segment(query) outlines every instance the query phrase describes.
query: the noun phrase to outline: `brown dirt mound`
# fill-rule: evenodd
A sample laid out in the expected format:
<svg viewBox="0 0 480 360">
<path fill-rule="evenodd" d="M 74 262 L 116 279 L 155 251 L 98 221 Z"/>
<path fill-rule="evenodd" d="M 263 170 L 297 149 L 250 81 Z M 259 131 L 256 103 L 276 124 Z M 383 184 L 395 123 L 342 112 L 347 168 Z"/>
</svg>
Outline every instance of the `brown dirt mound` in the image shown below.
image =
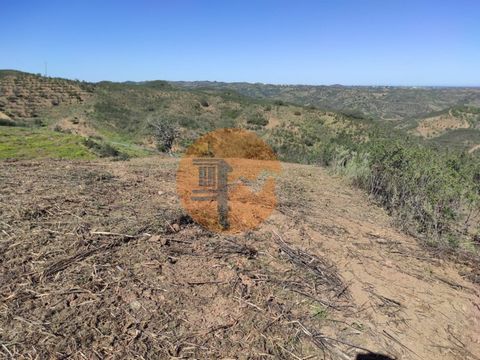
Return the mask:
<svg viewBox="0 0 480 360">
<path fill-rule="evenodd" d="M 279 205 L 275 214 L 258 229 L 236 237 L 208 232 L 197 225 L 180 209 L 175 190 L 176 161 L 153 158 L 123 162 L 24 161 L 0 163 L 0 353 L 11 358 L 213 358 L 353 359 L 369 350 L 400 359 L 479 359 L 480 341 L 477 330 L 480 323 L 479 288 L 462 277 L 471 269 L 466 266 L 432 258 L 410 238 L 394 230 L 387 215 L 360 194 L 318 168 L 285 164 L 279 187 Z"/>
</svg>

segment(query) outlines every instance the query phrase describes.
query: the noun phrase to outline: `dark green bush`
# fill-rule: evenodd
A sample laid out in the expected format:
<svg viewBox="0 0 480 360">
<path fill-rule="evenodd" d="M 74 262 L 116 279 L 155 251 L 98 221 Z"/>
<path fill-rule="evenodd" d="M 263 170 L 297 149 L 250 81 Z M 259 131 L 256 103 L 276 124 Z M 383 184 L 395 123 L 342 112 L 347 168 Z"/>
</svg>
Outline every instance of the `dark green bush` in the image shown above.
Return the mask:
<svg viewBox="0 0 480 360">
<path fill-rule="evenodd" d="M 109 144 L 101 141 L 96 141 L 91 138 L 86 138 L 83 140 L 83 144 L 90 149 L 96 154 L 100 157 L 112 157 L 118 159 L 122 159 L 124 160 L 128 159 L 128 155 L 123 153 L 119 151 Z"/>
<path fill-rule="evenodd" d="M 261 126 L 266 126 L 268 123 L 268 119 L 267 119 L 262 115 L 264 114 L 256 113 L 251 115 L 250 115 L 247 120 L 247 123 L 252 125 Z"/>
<path fill-rule="evenodd" d="M 0 119 L 0 126 L 16 126 L 16 124 L 13 120 L 7 119 Z"/>
</svg>

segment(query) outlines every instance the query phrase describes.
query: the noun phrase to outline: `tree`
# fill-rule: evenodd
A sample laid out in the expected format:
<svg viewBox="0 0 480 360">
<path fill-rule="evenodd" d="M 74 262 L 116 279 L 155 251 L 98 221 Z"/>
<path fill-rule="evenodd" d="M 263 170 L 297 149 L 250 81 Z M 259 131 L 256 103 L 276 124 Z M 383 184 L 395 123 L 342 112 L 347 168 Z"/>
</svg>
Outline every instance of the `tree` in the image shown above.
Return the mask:
<svg viewBox="0 0 480 360">
<path fill-rule="evenodd" d="M 179 134 L 179 128 L 177 122 L 173 120 L 169 120 L 165 118 L 155 118 L 149 122 L 151 127 L 152 127 L 154 136 L 156 141 L 157 149 L 160 151 L 170 153 L 172 149 L 174 142 Z"/>
</svg>

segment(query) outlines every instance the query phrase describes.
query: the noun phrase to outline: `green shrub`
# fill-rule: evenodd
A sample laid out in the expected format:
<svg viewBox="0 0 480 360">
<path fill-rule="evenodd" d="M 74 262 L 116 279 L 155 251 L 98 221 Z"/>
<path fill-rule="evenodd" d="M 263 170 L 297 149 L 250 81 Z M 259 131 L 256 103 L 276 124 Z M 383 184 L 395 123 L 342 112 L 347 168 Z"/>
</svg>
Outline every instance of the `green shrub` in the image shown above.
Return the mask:
<svg viewBox="0 0 480 360">
<path fill-rule="evenodd" d="M 477 178 L 480 173 L 480 165 L 470 157 L 464 154 L 443 154 L 414 142 L 384 138 L 373 138 L 361 145 L 359 152 L 347 149 L 337 150 L 332 164 L 336 171 L 348 177 L 358 186 L 366 190 L 372 195 L 391 213 L 395 216 L 401 226 L 417 234 L 424 234 L 429 240 L 439 244 L 449 245 L 458 244 L 460 239 L 470 237 L 468 229 L 473 225 L 470 216 L 474 211 L 480 210 L 480 186 Z"/>
<path fill-rule="evenodd" d="M 128 155 L 119 151 L 109 144 L 101 141 L 96 141 L 91 138 L 86 138 L 83 140 L 83 144 L 94 152 L 97 156 L 102 157 L 112 157 L 117 159 L 121 159 L 125 160 L 128 159 Z"/>
<path fill-rule="evenodd" d="M 230 109 L 230 108 L 222 111 L 222 117 L 227 118 L 236 119 L 240 115 L 242 111 L 239 109 Z"/>
<path fill-rule="evenodd" d="M 248 117 L 247 122 L 249 124 L 259 126 L 266 126 L 268 123 L 268 119 L 263 116 L 263 114 L 258 113 L 254 113 Z"/>
<path fill-rule="evenodd" d="M 267 139 L 279 158 L 286 161 L 312 163 L 327 166 L 337 173 L 347 178 L 355 185 L 365 190 L 393 215 L 399 225 L 412 234 L 422 236 L 431 244 L 453 247 L 473 243 L 474 236 L 480 231 L 474 215 L 480 213 L 480 159 L 465 153 L 441 151 L 415 141 L 401 138 L 398 134 L 385 132 L 375 128 L 367 134 L 361 133 L 334 132 L 317 122 L 307 122 L 296 131 L 283 128 L 273 129 Z"/>
<path fill-rule="evenodd" d="M 0 126 L 9 126 L 13 127 L 17 125 L 16 124 L 13 120 L 7 119 L 0 119 Z"/>
</svg>

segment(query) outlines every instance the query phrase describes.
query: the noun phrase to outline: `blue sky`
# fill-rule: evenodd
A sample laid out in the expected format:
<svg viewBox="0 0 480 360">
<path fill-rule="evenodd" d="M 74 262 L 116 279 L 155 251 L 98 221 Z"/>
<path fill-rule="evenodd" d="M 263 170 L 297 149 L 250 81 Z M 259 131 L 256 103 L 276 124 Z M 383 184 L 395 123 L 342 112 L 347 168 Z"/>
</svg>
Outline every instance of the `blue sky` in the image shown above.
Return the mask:
<svg viewBox="0 0 480 360">
<path fill-rule="evenodd" d="M 170 80 L 198 80 L 241 81 L 286 84 L 402 85 L 459 85 L 480 86 L 480 0 L 441 1 L 378 0 L 281 1 L 258 0 L 190 1 L 183 0 L 155 1 L 112 1 L 108 0 L 44 1 L 0 0 L 2 27 L 0 34 L 0 68 L 10 68 L 42 74 L 47 61 L 49 75 L 93 81 L 108 80 L 116 81 L 165 79 Z"/>
</svg>

